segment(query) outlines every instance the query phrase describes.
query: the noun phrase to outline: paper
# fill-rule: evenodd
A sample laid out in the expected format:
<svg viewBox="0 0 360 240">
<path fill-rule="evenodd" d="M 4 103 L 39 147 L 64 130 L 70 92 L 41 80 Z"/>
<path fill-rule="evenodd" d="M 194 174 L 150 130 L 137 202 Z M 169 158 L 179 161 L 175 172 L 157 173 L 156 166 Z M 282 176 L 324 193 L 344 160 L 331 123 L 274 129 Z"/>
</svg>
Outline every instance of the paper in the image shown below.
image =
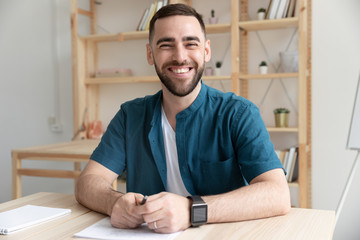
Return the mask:
<svg viewBox="0 0 360 240">
<path fill-rule="evenodd" d="M 144 224 L 139 227 L 135 229 L 121 229 L 112 227 L 110 221 L 110 217 L 107 217 L 92 225 L 78 233 L 73 236 L 83 238 L 89 238 L 105 240 L 134 240 L 139 239 L 143 240 L 147 239 L 166 240 L 170 240 L 175 238 L 182 232 L 178 232 L 170 234 L 166 234 L 156 233 L 150 229 Z"/>
<path fill-rule="evenodd" d="M 0 234 L 8 234 L 40 223 L 48 221 L 53 219 L 70 213 L 71 211 L 70 209 L 54 208 L 38 206 L 31 205 L 28 205 L 0 213 Z"/>
</svg>

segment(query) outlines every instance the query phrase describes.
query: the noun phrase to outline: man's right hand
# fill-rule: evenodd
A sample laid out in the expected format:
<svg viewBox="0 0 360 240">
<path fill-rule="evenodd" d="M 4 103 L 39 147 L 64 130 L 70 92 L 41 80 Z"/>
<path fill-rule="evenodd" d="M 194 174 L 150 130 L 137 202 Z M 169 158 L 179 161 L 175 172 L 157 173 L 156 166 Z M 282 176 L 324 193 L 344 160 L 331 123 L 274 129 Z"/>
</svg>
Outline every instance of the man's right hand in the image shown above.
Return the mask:
<svg viewBox="0 0 360 240">
<path fill-rule="evenodd" d="M 138 209 L 141 202 L 143 198 L 143 194 L 133 193 L 126 193 L 117 199 L 117 200 L 113 206 L 111 216 L 111 223 L 113 227 L 121 228 L 125 229 L 130 228 L 135 228 L 141 225 L 144 221 L 142 215 L 138 213 Z"/>
</svg>

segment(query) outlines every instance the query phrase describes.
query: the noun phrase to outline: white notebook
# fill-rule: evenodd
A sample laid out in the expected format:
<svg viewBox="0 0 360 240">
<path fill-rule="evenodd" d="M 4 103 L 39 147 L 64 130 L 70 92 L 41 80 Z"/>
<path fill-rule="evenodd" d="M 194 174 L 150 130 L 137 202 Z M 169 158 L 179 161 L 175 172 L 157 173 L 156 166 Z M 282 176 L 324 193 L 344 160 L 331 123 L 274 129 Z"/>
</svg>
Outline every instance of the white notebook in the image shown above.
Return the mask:
<svg viewBox="0 0 360 240">
<path fill-rule="evenodd" d="M 8 234 L 46 221 L 71 213 L 71 209 L 54 208 L 46 207 L 31 205 L 26 205 L 22 207 L 0 213 L 0 234 Z"/>
</svg>

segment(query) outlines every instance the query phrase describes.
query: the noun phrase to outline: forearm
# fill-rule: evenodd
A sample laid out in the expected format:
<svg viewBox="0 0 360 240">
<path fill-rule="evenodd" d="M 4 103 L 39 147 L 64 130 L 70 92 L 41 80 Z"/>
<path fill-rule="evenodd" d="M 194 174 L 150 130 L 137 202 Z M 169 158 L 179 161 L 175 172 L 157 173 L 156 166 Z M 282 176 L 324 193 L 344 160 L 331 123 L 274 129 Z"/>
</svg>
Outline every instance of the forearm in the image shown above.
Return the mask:
<svg viewBox="0 0 360 240">
<path fill-rule="evenodd" d="M 77 182 L 75 191 L 75 195 L 78 202 L 87 207 L 98 212 L 109 215 L 110 217 L 112 210 L 113 206 L 118 198 L 122 196 L 123 194 L 114 190 L 111 185 L 104 179 L 94 174 L 88 174 L 86 175 L 80 176 Z"/>
<path fill-rule="evenodd" d="M 225 222 L 229 222 L 246 220 L 262 218 L 286 214 L 290 209 L 290 199 L 289 190 L 286 181 L 275 182 L 267 181 L 262 182 L 257 182 L 228 193 L 212 196 L 204 196 L 203 199 L 208 205 L 208 223 Z"/>
</svg>

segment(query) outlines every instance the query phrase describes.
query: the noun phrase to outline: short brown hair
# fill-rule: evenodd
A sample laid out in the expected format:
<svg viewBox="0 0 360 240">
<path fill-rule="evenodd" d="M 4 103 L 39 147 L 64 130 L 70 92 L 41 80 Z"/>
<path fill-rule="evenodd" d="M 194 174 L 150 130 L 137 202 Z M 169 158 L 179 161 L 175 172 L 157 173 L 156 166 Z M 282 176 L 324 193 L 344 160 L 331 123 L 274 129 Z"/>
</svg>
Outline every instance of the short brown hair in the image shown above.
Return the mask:
<svg viewBox="0 0 360 240">
<path fill-rule="evenodd" d="M 163 7 L 158 10 L 152 18 L 150 22 L 149 33 L 149 41 L 151 44 L 154 34 L 154 27 L 156 20 L 167 17 L 172 16 L 179 16 L 177 15 L 184 16 L 191 16 L 195 17 L 198 21 L 204 34 L 204 36 L 206 36 L 205 25 L 202 18 L 202 15 L 198 14 L 195 9 L 187 5 L 183 4 L 170 4 L 168 5 Z"/>
</svg>

